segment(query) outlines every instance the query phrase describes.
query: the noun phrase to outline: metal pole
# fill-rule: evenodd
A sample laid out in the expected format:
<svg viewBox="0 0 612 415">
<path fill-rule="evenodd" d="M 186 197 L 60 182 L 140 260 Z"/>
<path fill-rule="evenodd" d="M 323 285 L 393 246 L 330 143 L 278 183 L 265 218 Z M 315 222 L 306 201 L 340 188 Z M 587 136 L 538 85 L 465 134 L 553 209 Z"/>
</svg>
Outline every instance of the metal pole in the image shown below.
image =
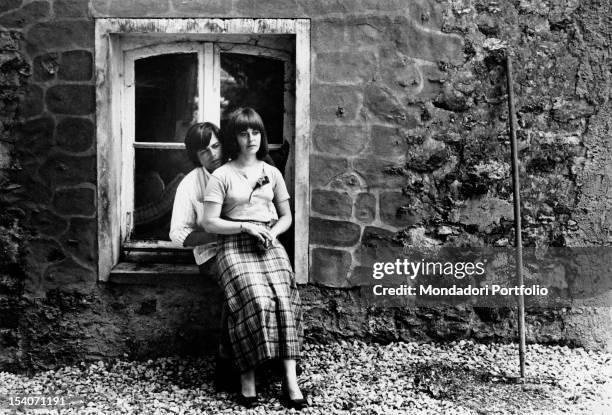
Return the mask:
<svg viewBox="0 0 612 415">
<path fill-rule="evenodd" d="M 512 173 L 514 212 L 515 242 L 516 252 L 516 268 L 517 282 L 519 286 L 524 285 L 523 276 L 522 242 L 521 229 L 520 193 L 519 172 L 518 149 L 516 134 L 516 117 L 514 103 L 514 97 L 512 77 L 512 64 L 510 54 L 508 51 L 506 57 L 506 65 L 507 85 L 509 116 L 509 124 L 511 143 Z M 519 350 L 520 372 L 521 379 L 525 378 L 525 313 L 524 296 L 520 294 L 518 300 L 519 313 L 518 318 L 519 340 Z"/>
</svg>

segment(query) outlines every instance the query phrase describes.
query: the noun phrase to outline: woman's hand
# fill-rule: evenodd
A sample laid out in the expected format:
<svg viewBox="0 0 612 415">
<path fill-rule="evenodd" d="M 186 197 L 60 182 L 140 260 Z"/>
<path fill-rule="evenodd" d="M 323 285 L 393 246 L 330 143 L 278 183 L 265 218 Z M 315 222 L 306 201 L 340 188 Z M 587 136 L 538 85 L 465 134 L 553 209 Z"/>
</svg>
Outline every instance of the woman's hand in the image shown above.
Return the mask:
<svg viewBox="0 0 612 415">
<path fill-rule="evenodd" d="M 262 244 L 266 245 L 274 241 L 274 237 L 268 229 L 262 226 L 247 222 L 243 222 L 242 227 L 243 231 L 253 236 L 259 240 Z"/>
</svg>

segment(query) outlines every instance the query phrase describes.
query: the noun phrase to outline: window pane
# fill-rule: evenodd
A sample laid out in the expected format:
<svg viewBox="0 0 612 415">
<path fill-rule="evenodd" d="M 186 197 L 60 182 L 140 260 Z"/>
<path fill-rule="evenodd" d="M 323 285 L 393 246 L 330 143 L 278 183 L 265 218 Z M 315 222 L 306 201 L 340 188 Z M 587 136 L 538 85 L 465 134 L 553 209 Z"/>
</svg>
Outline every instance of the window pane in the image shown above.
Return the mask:
<svg viewBox="0 0 612 415">
<path fill-rule="evenodd" d="M 193 167 L 184 150 L 152 149 L 136 149 L 135 153 L 134 224 L 133 240 L 169 240 L 169 229 L 173 203 L 176 189 L 180 181 Z"/>
<path fill-rule="evenodd" d="M 220 65 L 221 69 L 220 84 L 221 106 L 221 121 L 222 127 L 230 112 L 239 107 L 252 107 L 261 115 L 268 135 L 269 144 L 282 144 L 283 138 L 284 90 L 284 63 L 280 60 L 257 56 L 232 53 L 221 53 Z"/>
<path fill-rule="evenodd" d="M 135 136 L 136 141 L 165 142 L 183 142 L 185 132 L 190 125 L 197 120 L 197 53 L 187 54 L 169 54 L 140 59 L 135 62 Z"/>
</svg>

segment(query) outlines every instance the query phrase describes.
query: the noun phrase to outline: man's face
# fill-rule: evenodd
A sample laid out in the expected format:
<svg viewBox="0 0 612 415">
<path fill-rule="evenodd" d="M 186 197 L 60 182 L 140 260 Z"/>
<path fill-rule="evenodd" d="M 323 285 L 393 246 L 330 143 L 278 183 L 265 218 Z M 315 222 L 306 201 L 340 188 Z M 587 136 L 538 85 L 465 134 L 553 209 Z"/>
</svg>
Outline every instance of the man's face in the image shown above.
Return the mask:
<svg viewBox="0 0 612 415">
<path fill-rule="evenodd" d="M 221 144 L 215 134 L 213 133 L 210 140 L 208 147 L 205 148 L 198 151 L 197 154 L 199 160 L 202 165 L 207 171 L 212 173 L 214 170 L 222 165 L 222 148 Z"/>
</svg>

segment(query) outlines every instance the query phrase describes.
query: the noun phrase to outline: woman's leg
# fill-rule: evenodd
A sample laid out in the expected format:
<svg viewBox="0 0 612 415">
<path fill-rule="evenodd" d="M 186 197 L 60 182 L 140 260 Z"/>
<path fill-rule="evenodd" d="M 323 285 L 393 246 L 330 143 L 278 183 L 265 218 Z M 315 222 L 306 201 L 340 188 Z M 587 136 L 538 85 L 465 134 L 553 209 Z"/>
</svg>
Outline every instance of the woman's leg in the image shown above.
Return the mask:
<svg viewBox="0 0 612 415">
<path fill-rule="evenodd" d="M 296 368 L 296 360 L 292 359 L 284 359 L 283 362 L 285 374 L 285 383 L 286 391 L 290 399 L 294 400 L 303 399 L 303 395 L 300 389 L 297 381 Z"/>
<path fill-rule="evenodd" d="M 240 377 L 241 387 L 241 392 L 243 396 L 248 397 L 252 397 L 256 396 L 255 379 L 255 373 L 254 369 L 249 370 L 249 371 L 241 373 Z"/>
</svg>

